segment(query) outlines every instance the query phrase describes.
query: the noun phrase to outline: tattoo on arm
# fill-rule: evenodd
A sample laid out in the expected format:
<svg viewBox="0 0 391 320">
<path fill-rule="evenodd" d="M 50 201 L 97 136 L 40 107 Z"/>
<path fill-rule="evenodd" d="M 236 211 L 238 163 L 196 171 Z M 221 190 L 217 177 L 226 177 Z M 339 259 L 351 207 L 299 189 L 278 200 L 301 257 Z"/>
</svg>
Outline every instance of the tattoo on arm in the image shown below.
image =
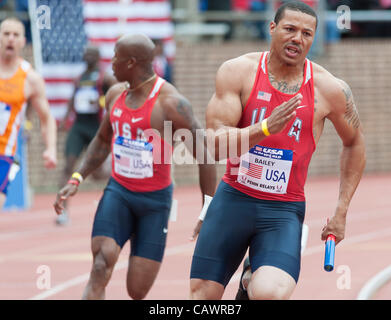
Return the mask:
<svg viewBox="0 0 391 320">
<path fill-rule="evenodd" d="M 194 117 L 193 111 L 190 104 L 186 99 L 182 98 L 180 98 L 176 107 L 177 112 L 187 121 L 190 127 L 190 130 L 195 134 L 195 130 L 199 128 L 199 126 L 196 121 Z"/>
<path fill-rule="evenodd" d="M 211 157 L 207 149 L 207 143 L 206 134 L 199 120 L 195 117 L 190 102 L 183 98 L 180 98 L 176 106 L 177 111 L 186 121 L 186 127 L 191 131 L 193 139 L 192 140 L 192 145 L 187 144 L 190 141 L 184 142 L 189 151 L 191 150 L 194 158 L 198 161 L 199 164 L 204 164 L 211 163 L 210 161 Z"/>
<path fill-rule="evenodd" d="M 344 84 L 343 88 L 342 90 L 345 96 L 346 102 L 346 109 L 344 117 L 348 124 L 352 126 L 354 128 L 358 128 L 360 125 L 360 121 L 357 109 L 354 102 L 352 92 L 350 88 L 347 84 Z"/>
</svg>

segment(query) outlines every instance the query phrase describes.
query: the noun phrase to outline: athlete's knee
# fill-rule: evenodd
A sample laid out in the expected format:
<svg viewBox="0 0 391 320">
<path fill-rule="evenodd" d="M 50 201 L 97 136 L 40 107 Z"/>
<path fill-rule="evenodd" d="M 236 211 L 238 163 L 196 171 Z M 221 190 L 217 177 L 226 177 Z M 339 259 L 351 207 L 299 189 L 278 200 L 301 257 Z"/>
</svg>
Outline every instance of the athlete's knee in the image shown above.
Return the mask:
<svg viewBox="0 0 391 320">
<path fill-rule="evenodd" d="M 127 285 L 127 291 L 129 296 L 134 300 L 140 300 L 144 299 L 152 286 L 153 282 L 154 282 L 154 278 L 152 275 L 148 274 L 147 275 L 138 273 L 134 274 L 130 272 L 128 272 Z"/>
<path fill-rule="evenodd" d="M 190 299 L 197 300 L 198 300 L 198 298 L 202 292 L 203 291 L 202 286 L 202 280 L 198 279 L 191 279 L 190 284 Z"/>
<path fill-rule="evenodd" d="M 296 285 L 294 278 L 289 274 L 281 269 L 269 266 L 265 266 L 258 269 L 253 275 L 247 289 L 250 300 L 285 300 L 289 299 Z"/>
<path fill-rule="evenodd" d="M 248 295 L 250 300 L 285 300 L 289 298 L 289 296 L 288 291 L 283 288 L 278 287 L 278 283 L 265 283 L 261 286 L 253 285 L 252 286 L 250 281 L 250 284 L 247 290 L 248 291 Z"/>
<path fill-rule="evenodd" d="M 250 281 L 247 289 L 250 300 L 285 300 L 289 299 L 293 291 L 295 285 L 290 282 L 282 281 L 275 279 L 264 279 L 261 281 Z"/>
<path fill-rule="evenodd" d="M 127 291 L 129 296 L 134 300 L 140 300 L 144 299 L 149 291 L 150 288 L 142 287 L 127 283 Z"/>
<path fill-rule="evenodd" d="M 108 260 L 103 257 L 105 256 L 98 254 L 94 260 L 92 270 L 93 277 L 92 280 L 96 283 L 106 282 L 110 277 L 113 269 L 114 268 L 114 264 L 110 264 Z"/>
<path fill-rule="evenodd" d="M 145 298 L 152 286 L 156 278 L 162 262 L 138 256 L 132 256 L 129 258 L 129 262 L 127 278 L 127 288 L 128 294 L 132 299 L 137 300 L 141 300 Z"/>
<path fill-rule="evenodd" d="M 224 292 L 224 286 L 216 282 L 207 280 L 199 279 L 191 279 L 190 284 L 190 299 L 195 300 L 214 300 L 221 299 L 222 296 Z"/>
<path fill-rule="evenodd" d="M 109 280 L 117 260 L 118 254 L 116 248 L 111 249 L 106 247 L 106 248 L 102 246 L 92 251 L 94 256 L 92 270 L 90 280 L 93 284 L 98 286 L 102 285 L 105 286 Z"/>
</svg>

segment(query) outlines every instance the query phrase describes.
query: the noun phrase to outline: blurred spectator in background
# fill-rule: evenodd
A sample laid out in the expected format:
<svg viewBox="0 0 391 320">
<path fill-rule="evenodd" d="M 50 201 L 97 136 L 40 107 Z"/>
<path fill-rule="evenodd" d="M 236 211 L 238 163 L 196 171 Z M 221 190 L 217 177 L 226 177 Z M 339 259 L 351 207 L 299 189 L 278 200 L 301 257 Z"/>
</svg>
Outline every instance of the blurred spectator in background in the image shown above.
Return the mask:
<svg viewBox="0 0 391 320">
<path fill-rule="evenodd" d="M 266 11 L 267 7 L 267 0 L 250 0 L 249 3 L 249 7 L 251 11 L 255 12 Z M 267 37 L 267 33 L 265 27 L 267 27 L 269 23 L 262 21 L 254 23 L 258 32 L 257 36 L 262 39 L 266 39 Z"/>
<path fill-rule="evenodd" d="M 164 49 L 163 42 L 161 39 L 153 39 L 153 41 L 155 45 L 155 56 L 153 62 L 153 67 L 156 74 L 167 81 L 172 83 L 172 66 L 171 64 L 164 53 Z"/>
<path fill-rule="evenodd" d="M 390 31 L 391 23 L 389 22 L 379 22 L 370 21 L 366 22 L 351 22 L 351 30 L 342 34 L 342 37 L 390 37 L 391 35 L 391 29 Z M 344 5 L 348 6 L 352 10 L 387 10 L 391 9 L 391 0 L 329 0 L 327 2 L 329 10 L 337 10 L 338 6 Z"/>
<path fill-rule="evenodd" d="M 231 0 L 208 0 L 207 3 L 207 10 L 226 11 L 232 10 L 231 9 Z"/>
<path fill-rule="evenodd" d="M 110 76 L 101 70 L 100 65 L 100 53 L 98 47 L 91 45 L 87 45 L 83 57 L 86 64 L 86 69 L 74 83 L 74 92 L 68 104 L 68 108 L 65 117 L 61 122 L 59 128 L 64 129 L 71 115 L 75 117 L 70 130 L 66 138 L 65 151 L 65 164 L 59 184 L 62 188 L 72 174 L 77 163 L 83 151 L 86 149 L 98 130 L 105 109 L 104 96 L 110 87 L 117 82 L 114 77 Z M 111 163 L 109 159 L 97 170 L 92 173 L 93 179 L 103 179 L 109 177 L 111 170 Z M 67 204 L 65 200 L 64 204 L 65 210 L 55 218 L 58 225 L 66 225 L 69 221 L 69 214 L 67 210 Z"/>
<path fill-rule="evenodd" d="M 0 10 L 8 10 L 13 9 L 10 6 L 10 4 L 8 0 L 0 0 Z"/>
<path fill-rule="evenodd" d="M 337 18 L 335 15 L 335 19 L 326 21 L 325 30 L 326 39 L 326 44 L 330 44 L 338 42 L 341 38 L 341 31 L 338 29 L 337 24 Z M 337 6 L 335 6 L 335 2 L 339 2 L 340 1 L 330 0 L 325 5 L 325 9 L 328 10 L 337 10 Z"/>
<path fill-rule="evenodd" d="M 15 0 L 15 11 L 18 13 L 25 13 L 27 17 L 28 15 L 28 0 Z M 23 23 L 25 27 L 27 43 L 32 43 L 31 30 L 30 20 L 28 19 L 23 19 Z"/>
<path fill-rule="evenodd" d="M 267 7 L 267 0 L 232 0 L 232 9 L 236 11 L 247 11 L 256 12 L 265 11 Z M 261 21 L 250 21 L 244 22 L 246 27 L 250 29 L 250 33 L 253 37 L 258 38 L 264 39 L 267 37 L 267 33 L 265 31 L 265 21 L 259 20 Z"/>
<path fill-rule="evenodd" d="M 380 0 L 379 2 L 382 9 L 391 9 L 391 0 Z"/>
<path fill-rule="evenodd" d="M 231 5 L 232 5 L 232 9 L 238 11 L 248 11 L 250 8 L 250 2 L 253 2 L 249 0 L 232 0 Z"/>
<path fill-rule="evenodd" d="M 200 11 L 204 11 L 208 10 L 208 0 L 199 0 L 199 9 Z"/>
<path fill-rule="evenodd" d="M 232 10 L 231 0 L 201 0 L 199 8 L 203 11 L 228 11 Z M 227 24 L 230 28 L 229 32 L 225 35 L 225 40 L 231 39 L 232 37 L 232 21 L 229 20 L 225 21 L 220 21 L 208 20 L 204 22 L 211 23 L 223 23 Z"/>
<path fill-rule="evenodd" d="M 383 21 L 385 22 L 376 22 L 368 23 L 366 30 L 367 31 L 366 36 L 371 37 L 391 37 L 391 22 Z M 377 1 L 373 1 L 376 2 L 372 4 L 372 8 L 370 9 L 385 10 L 391 10 L 391 0 L 379 0 Z"/>
</svg>

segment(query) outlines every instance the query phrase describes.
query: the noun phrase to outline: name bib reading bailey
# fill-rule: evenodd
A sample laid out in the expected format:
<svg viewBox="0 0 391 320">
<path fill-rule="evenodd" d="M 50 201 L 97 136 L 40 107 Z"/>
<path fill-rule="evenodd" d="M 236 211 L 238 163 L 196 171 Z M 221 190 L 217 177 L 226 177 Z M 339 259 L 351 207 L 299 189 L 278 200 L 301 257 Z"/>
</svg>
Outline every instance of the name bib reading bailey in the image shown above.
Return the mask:
<svg viewBox="0 0 391 320">
<path fill-rule="evenodd" d="M 129 139 L 119 136 L 116 139 L 113 147 L 114 169 L 116 173 L 127 178 L 134 178 L 141 179 L 151 177 L 153 176 L 153 148 L 152 144 L 144 141 Z"/>
<path fill-rule="evenodd" d="M 285 194 L 287 189 L 291 169 L 292 165 L 293 151 L 266 147 L 256 145 L 255 147 L 251 148 L 249 152 L 241 156 L 240 161 L 240 165 L 238 173 L 237 182 L 250 188 L 264 192 L 281 194 Z"/>
</svg>

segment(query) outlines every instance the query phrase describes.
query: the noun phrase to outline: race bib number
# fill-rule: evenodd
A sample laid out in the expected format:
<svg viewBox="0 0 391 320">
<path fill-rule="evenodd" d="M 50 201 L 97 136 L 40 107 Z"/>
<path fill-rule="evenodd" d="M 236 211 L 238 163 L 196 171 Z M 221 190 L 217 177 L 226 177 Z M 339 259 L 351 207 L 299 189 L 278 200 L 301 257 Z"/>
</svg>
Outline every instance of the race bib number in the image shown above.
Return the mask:
<svg viewBox="0 0 391 320">
<path fill-rule="evenodd" d="M 0 115 L 1 113 L 0 122 L 0 134 L 3 135 L 6 129 L 10 118 L 11 112 L 11 107 L 5 103 L 4 102 L 0 102 Z"/>
<path fill-rule="evenodd" d="M 91 87 L 82 87 L 77 90 L 77 91 L 75 95 L 74 107 L 76 112 L 81 114 L 86 113 L 94 113 L 98 111 L 99 109 L 98 105 L 99 101 L 99 93 L 95 88 Z"/>
<path fill-rule="evenodd" d="M 139 179 L 148 178 L 153 176 L 153 148 L 152 144 L 144 141 L 128 139 L 120 136 L 118 136 L 115 141 L 113 148 L 114 170 L 117 174 L 127 178 L 134 178 Z"/>
<path fill-rule="evenodd" d="M 247 153 L 241 156 L 240 161 L 240 165 L 238 173 L 237 182 L 250 188 L 264 192 L 280 194 L 285 194 L 287 189 L 292 165 L 293 151 L 259 146 L 258 145 L 254 147 Z"/>
</svg>

